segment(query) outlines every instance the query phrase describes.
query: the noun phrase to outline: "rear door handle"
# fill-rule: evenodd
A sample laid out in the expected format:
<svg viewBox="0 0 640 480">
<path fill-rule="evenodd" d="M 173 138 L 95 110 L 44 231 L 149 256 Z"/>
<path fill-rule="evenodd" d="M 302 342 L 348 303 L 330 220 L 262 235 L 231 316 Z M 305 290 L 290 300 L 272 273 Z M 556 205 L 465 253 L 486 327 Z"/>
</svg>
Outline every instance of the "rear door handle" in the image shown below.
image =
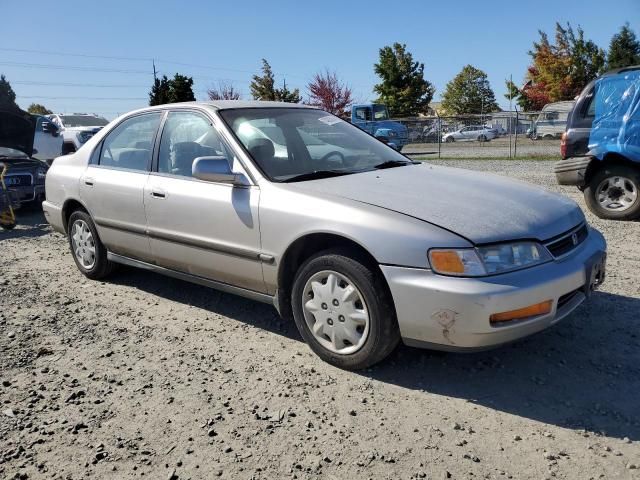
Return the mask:
<svg viewBox="0 0 640 480">
<path fill-rule="evenodd" d="M 89 186 L 93 186 L 94 184 L 94 179 L 90 177 L 85 177 L 84 182 L 85 184 Z"/>
<path fill-rule="evenodd" d="M 151 195 L 153 198 L 157 198 L 162 199 L 166 198 L 166 193 L 164 190 L 156 189 L 152 189 L 151 191 Z"/>
</svg>

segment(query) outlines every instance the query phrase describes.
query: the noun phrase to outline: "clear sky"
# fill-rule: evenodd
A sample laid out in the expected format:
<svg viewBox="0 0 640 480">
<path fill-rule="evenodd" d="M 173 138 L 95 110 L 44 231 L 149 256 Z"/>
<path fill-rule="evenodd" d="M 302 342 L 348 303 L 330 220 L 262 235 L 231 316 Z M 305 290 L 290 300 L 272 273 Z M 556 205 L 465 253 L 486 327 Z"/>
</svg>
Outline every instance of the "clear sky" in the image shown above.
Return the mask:
<svg viewBox="0 0 640 480">
<path fill-rule="evenodd" d="M 434 100 L 438 100 L 447 82 L 469 62 L 487 73 L 499 103 L 506 105 L 504 81 L 511 73 L 516 84 L 521 82 L 530 59 L 527 53 L 541 28 L 552 35 L 555 20 L 583 26 L 587 36 L 604 48 L 626 20 L 640 37 L 640 0 L 582 0 L 482 1 L 458 0 L 434 2 L 425 0 L 385 1 L 333 0 L 311 1 L 216 1 L 112 0 L 100 2 L 75 1 L 0 0 L 0 24 L 3 30 L 0 45 L 0 73 L 5 74 L 15 90 L 20 107 L 26 108 L 31 102 L 42 103 L 56 112 L 99 112 L 109 118 L 147 104 L 147 95 L 152 82 L 152 58 L 161 74 L 183 73 L 194 77 L 196 98 L 205 100 L 207 88 L 219 80 L 232 81 L 248 99 L 250 76 L 259 70 L 261 57 L 269 60 L 280 84 L 285 77 L 289 87 L 298 87 L 305 96 L 307 83 L 314 73 L 325 68 L 333 70 L 352 87 L 357 101 L 373 100 L 372 86 L 378 81 L 373 71 L 380 47 L 397 42 L 405 43 L 416 59 L 425 64 L 425 77 L 437 87 Z"/>
</svg>

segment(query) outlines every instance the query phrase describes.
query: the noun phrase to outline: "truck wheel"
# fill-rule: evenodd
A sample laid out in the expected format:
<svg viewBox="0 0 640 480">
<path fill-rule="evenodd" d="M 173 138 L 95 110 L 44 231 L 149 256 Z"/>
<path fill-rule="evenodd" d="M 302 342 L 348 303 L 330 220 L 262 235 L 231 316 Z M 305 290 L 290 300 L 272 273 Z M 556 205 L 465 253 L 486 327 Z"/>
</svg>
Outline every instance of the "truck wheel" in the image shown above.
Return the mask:
<svg viewBox="0 0 640 480">
<path fill-rule="evenodd" d="M 323 360 L 339 368 L 354 370 L 366 368 L 382 360 L 392 352 L 400 340 L 399 329 L 391 296 L 381 274 L 365 260 L 344 249 L 321 251 L 306 261 L 297 272 L 292 290 L 291 301 L 295 322 L 303 338 L 314 352 Z"/>
<path fill-rule="evenodd" d="M 114 265 L 107 257 L 107 249 L 102 243 L 99 237 L 93 221 L 90 215 L 86 211 L 78 210 L 71 214 L 69 219 L 67 231 L 69 243 L 74 260 L 79 270 L 87 277 L 94 280 L 103 278 L 112 272 Z"/>
<path fill-rule="evenodd" d="M 594 174 L 584 191 L 585 200 L 590 210 L 600 218 L 616 220 L 631 220 L 640 218 L 640 170 L 626 165 L 606 165 Z"/>
</svg>

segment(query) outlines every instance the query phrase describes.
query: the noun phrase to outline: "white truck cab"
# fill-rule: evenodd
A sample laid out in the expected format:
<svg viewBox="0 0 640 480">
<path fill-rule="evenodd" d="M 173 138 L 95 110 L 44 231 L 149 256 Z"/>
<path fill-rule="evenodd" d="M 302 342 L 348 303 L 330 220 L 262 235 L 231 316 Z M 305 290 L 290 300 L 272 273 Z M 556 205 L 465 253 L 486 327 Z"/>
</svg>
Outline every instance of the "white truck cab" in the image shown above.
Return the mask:
<svg viewBox="0 0 640 480">
<path fill-rule="evenodd" d="M 62 153 L 63 155 L 75 152 L 78 149 L 97 132 L 110 122 L 106 119 L 94 114 L 76 113 L 70 114 L 53 114 L 48 116 L 55 125 L 59 128 L 63 138 Z"/>
</svg>

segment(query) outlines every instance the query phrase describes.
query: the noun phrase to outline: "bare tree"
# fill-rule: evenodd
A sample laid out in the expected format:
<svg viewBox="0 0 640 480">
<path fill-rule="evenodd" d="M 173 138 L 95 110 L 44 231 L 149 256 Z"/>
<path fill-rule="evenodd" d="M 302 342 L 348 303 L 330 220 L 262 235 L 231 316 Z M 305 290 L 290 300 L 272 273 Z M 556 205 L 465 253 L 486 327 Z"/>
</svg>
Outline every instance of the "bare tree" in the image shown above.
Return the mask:
<svg viewBox="0 0 640 480">
<path fill-rule="evenodd" d="M 219 81 L 217 85 L 207 90 L 207 94 L 210 100 L 239 100 L 241 96 L 239 91 L 235 89 L 232 83 L 224 81 Z"/>
<path fill-rule="evenodd" d="M 352 90 L 339 80 L 336 73 L 326 70 L 325 72 L 317 73 L 307 87 L 309 92 L 309 99 L 308 104 L 320 107 L 329 112 L 337 115 L 341 114 L 353 103 Z"/>
</svg>

